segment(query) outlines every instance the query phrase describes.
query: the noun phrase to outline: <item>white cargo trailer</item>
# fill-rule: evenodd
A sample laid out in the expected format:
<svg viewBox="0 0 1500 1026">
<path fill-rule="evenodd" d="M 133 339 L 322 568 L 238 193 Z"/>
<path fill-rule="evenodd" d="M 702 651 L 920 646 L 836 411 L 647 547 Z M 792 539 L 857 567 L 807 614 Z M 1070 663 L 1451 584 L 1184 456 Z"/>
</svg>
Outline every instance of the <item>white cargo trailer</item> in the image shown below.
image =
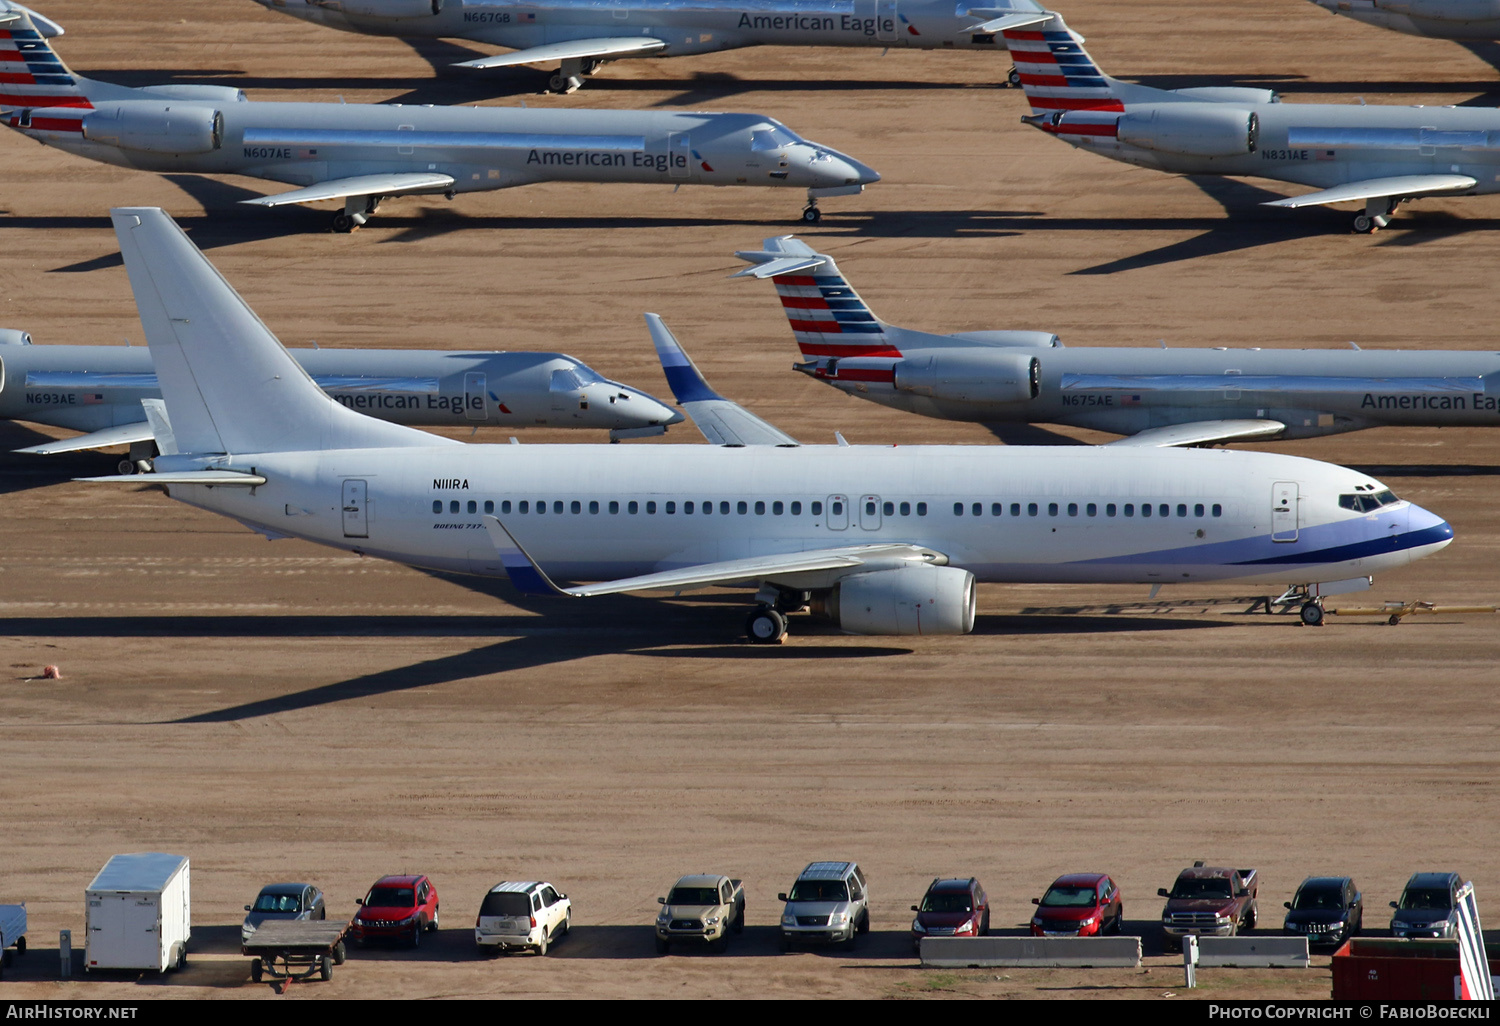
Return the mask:
<svg viewBox="0 0 1500 1026">
<path fill-rule="evenodd" d="M 162 972 L 169 968 L 185 966 L 190 932 L 189 859 L 161 852 L 113 855 L 86 890 L 86 928 L 85 969 L 135 969 Z"/>
</svg>

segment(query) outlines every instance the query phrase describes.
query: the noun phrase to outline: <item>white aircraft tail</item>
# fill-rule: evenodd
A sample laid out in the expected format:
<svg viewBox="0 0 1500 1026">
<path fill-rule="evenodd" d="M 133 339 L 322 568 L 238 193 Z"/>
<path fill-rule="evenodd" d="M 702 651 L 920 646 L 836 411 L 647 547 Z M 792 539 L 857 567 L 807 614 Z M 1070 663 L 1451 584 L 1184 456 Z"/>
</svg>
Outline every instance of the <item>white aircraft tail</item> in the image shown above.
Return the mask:
<svg viewBox="0 0 1500 1026">
<path fill-rule="evenodd" d="M 1060 14 L 1049 12 L 1052 19 L 1040 24 L 1005 30 L 1002 34 L 1034 115 L 1047 115 L 1068 111 L 1123 112 L 1125 103 L 1179 99 L 1167 91 L 1120 81 L 1103 73 L 1083 46 L 1084 37 L 1068 28 Z"/>
<path fill-rule="evenodd" d="M 341 406 L 320 389 L 243 300 L 165 212 L 157 208 L 117 208 L 111 214 L 167 410 L 176 448 L 183 454 L 250 453 L 381 447 L 408 447 L 462 444 L 411 428 L 375 420 Z"/>
</svg>

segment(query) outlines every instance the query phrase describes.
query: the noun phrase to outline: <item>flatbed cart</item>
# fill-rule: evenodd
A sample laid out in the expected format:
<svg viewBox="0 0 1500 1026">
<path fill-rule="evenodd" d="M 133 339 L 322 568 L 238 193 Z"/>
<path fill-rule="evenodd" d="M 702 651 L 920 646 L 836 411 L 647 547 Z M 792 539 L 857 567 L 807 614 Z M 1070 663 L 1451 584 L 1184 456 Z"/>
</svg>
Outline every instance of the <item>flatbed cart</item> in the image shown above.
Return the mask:
<svg viewBox="0 0 1500 1026">
<path fill-rule="evenodd" d="M 310 979 L 316 972 L 325 981 L 331 979 L 333 966 L 344 964 L 346 952 L 346 936 L 350 924 L 324 920 L 270 920 L 261 923 L 249 940 L 242 943 L 242 952 L 252 958 L 251 977 L 257 983 L 268 977 L 281 982 L 282 992 L 293 981 Z"/>
</svg>

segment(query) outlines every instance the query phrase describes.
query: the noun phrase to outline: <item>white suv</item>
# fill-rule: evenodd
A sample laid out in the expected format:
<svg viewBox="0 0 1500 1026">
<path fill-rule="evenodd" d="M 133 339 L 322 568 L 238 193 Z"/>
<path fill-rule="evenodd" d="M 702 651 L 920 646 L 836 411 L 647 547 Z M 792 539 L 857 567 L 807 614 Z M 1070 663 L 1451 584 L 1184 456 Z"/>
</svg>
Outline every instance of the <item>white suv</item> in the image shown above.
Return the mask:
<svg viewBox="0 0 1500 1026">
<path fill-rule="evenodd" d="M 531 949 L 542 955 L 546 954 L 550 943 L 566 935 L 570 927 L 571 904 L 566 895 L 558 892 L 551 884 L 543 882 L 501 882 L 485 894 L 475 924 L 475 940 L 481 952 L 494 956 L 513 949 Z"/>
<path fill-rule="evenodd" d="M 856 863 L 827 861 L 810 863 L 798 877 L 790 894 L 778 894 L 779 900 L 786 902 L 781 919 L 781 947 L 784 952 L 793 944 L 814 943 L 841 943 L 848 949 L 854 949 L 857 935 L 869 930 L 868 888 L 864 875 Z"/>
</svg>

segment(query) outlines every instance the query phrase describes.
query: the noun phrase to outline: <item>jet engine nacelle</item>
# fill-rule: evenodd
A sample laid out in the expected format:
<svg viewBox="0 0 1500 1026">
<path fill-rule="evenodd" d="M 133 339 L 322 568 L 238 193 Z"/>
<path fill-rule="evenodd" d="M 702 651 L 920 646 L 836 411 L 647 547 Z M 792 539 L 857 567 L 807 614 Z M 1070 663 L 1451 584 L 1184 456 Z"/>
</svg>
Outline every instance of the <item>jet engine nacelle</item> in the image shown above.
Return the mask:
<svg viewBox="0 0 1500 1026">
<path fill-rule="evenodd" d="M 348 15 L 373 18 L 397 19 L 435 16 L 443 10 L 444 0 L 322 0 L 320 6 L 336 11 L 341 10 Z"/>
<path fill-rule="evenodd" d="M 1450 22 L 1466 22 L 1495 20 L 1500 19 L 1500 0 L 1376 0 L 1375 7 L 1381 10 L 1427 20 Z"/>
<path fill-rule="evenodd" d="M 1037 397 L 1039 390 L 1040 371 L 1038 358 L 1023 353 L 976 350 L 941 350 L 928 353 L 919 352 L 905 357 L 893 367 L 893 384 L 897 390 L 944 400 L 976 402 L 1021 402 Z"/>
<path fill-rule="evenodd" d="M 1186 102 L 1159 105 L 1123 114 L 1117 121 L 1117 137 L 1121 143 L 1165 153 L 1204 157 L 1231 157 L 1255 152 L 1258 145 L 1259 119 L 1255 112 L 1225 107 L 1215 103 Z"/>
<path fill-rule="evenodd" d="M 85 139 L 138 151 L 173 154 L 200 154 L 217 150 L 222 146 L 223 118 L 221 112 L 208 107 L 186 104 L 160 104 L 134 102 L 102 107 L 82 118 L 82 133 Z"/>
<path fill-rule="evenodd" d="M 822 610 L 834 619 L 845 632 L 870 635 L 952 635 L 969 633 L 973 628 L 975 617 L 975 578 L 969 571 L 954 567 L 912 564 L 898 568 L 853 575 L 843 578 L 821 604 Z"/>
<path fill-rule="evenodd" d="M 0 329 L 0 345 L 32 345 L 32 339 L 28 332 L 17 329 Z"/>
</svg>

